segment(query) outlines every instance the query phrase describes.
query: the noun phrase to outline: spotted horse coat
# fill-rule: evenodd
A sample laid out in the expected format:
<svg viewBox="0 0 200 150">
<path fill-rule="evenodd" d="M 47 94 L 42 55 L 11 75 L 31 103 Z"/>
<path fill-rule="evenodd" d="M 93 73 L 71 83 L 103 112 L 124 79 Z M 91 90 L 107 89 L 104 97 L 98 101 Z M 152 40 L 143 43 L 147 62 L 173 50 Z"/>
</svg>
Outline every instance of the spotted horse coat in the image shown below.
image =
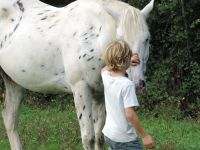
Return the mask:
<svg viewBox="0 0 200 150">
<path fill-rule="evenodd" d="M 109 5 L 106 6 L 106 1 L 90 0 L 82 0 L 76 1 L 62 8 L 57 8 L 43 3 L 37 0 L 0 0 L 0 74 L 4 81 L 6 89 L 6 97 L 4 103 L 4 108 L 2 114 L 11 147 L 12 150 L 21 150 L 22 148 L 17 130 L 19 111 L 22 95 L 23 88 L 42 93 L 73 93 L 75 105 L 80 126 L 83 146 L 85 150 L 102 150 L 104 146 L 103 141 L 102 130 L 105 120 L 105 109 L 103 97 L 103 91 L 100 74 L 100 70 L 104 64 L 101 58 L 103 52 L 109 43 L 119 37 L 117 29 L 120 25 L 119 21 L 120 15 L 114 12 L 119 12 L 120 8 L 132 9 L 130 5 L 113 0 L 115 7 L 109 7 L 111 0 L 108 0 Z M 146 7 L 144 12 L 149 9 L 149 5 L 152 4 L 152 0 Z M 145 25 L 145 30 L 148 34 L 148 29 Z M 145 38 L 147 36 L 140 36 Z"/>
</svg>

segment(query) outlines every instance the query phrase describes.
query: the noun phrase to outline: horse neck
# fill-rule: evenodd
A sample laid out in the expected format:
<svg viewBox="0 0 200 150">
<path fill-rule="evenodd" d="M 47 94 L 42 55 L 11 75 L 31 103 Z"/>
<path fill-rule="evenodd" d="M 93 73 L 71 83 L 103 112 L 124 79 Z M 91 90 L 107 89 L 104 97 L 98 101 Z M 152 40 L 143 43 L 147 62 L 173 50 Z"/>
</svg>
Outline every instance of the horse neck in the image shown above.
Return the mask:
<svg viewBox="0 0 200 150">
<path fill-rule="evenodd" d="M 130 6 L 130 5 L 124 2 L 116 0 L 106 0 L 102 1 L 104 6 L 105 6 L 112 9 L 119 10 L 127 8 L 126 9 Z"/>
<path fill-rule="evenodd" d="M 32 7 L 36 5 L 43 3 L 42 2 L 38 0 L 15 0 L 16 2 L 17 4 L 17 2 L 22 4 L 24 7 L 25 8 Z"/>
<path fill-rule="evenodd" d="M 110 13 L 117 17 L 120 16 L 121 12 L 123 12 L 123 10 L 127 9 L 131 9 L 131 7 L 133 7 L 128 4 L 124 2 L 116 0 L 102 0 L 104 1 L 100 0 L 94 0 L 97 1 L 95 2 L 102 3 L 103 7 L 109 12 L 112 12 Z"/>
</svg>

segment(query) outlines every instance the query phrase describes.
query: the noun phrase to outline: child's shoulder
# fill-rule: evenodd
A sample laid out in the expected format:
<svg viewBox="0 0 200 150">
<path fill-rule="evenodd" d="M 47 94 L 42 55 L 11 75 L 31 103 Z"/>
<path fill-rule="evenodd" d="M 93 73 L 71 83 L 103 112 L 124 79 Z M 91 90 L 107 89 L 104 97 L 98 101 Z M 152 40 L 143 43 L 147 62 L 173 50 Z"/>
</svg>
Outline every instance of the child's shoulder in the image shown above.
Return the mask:
<svg viewBox="0 0 200 150">
<path fill-rule="evenodd" d="M 106 66 L 102 68 L 101 71 L 102 72 L 108 71 L 109 73 L 110 69 L 108 66 Z"/>
</svg>

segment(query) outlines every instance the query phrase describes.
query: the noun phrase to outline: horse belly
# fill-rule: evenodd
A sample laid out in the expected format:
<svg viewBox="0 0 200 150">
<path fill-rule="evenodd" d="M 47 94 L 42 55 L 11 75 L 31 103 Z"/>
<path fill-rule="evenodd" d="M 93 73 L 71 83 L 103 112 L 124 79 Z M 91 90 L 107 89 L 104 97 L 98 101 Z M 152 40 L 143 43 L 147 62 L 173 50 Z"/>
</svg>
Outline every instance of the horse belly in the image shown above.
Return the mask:
<svg viewBox="0 0 200 150">
<path fill-rule="evenodd" d="M 45 40 L 36 34 L 31 34 L 35 36 L 30 37 L 29 35 L 22 35 L 17 36 L 6 48 L 0 51 L 0 64 L 4 71 L 17 83 L 27 89 L 34 91 L 45 93 L 52 93 L 71 92 L 71 90 L 66 77 L 64 67 L 62 62 L 60 50 L 58 46 L 54 44 L 52 40 Z"/>
</svg>

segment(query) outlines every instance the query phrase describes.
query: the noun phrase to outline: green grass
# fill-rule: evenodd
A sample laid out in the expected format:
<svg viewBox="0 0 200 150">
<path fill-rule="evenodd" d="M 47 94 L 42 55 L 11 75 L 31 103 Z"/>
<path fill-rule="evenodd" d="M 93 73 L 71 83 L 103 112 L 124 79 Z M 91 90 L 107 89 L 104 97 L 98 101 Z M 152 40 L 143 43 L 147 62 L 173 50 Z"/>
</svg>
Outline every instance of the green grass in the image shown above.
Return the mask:
<svg viewBox="0 0 200 150">
<path fill-rule="evenodd" d="M 35 108 L 37 107 L 31 107 L 28 105 L 23 105 L 21 112 L 19 126 L 19 131 L 22 144 L 24 150 L 82 150 L 81 140 L 78 122 L 76 116 L 75 110 L 72 103 L 68 103 L 64 109 L 60 107 L 53 106 L 43 107 Z M 139 116 L 143 125 L 146 129 L 154 138 L 156 142 L 157 146 L 155 150 L 200 150 L 200 125 L 192 121 L 176 121 L 166 114 L 167 115 L 162 115 L 157 118 L 152 117 L 151 113 L 143 112 L 144 113 L 139 112 Z M 10 149 L 5 129 L 3 125 L 2 117 L 0 117 L 0 150 L 10 150 Z M 2 109 L 2 105 L 0 105 L 0 112 Z"/>
<path fill-rule="evenodd" d="M 20 137 L 23 147 L 24 150 L 64 150 L 68 149 L 77 150 L 82 150 L 80 133 L 78 123 L 76 119 L 76 115 L 74 111 L 74 107 L 70 106 L 72 105 L 67 105 L 65 111 L 60 110 L 56 108 L 49 108 L 45 109 L 41 108 L 30 108 L 26 106 L 22 106 L 22 108 L 20 116 L 19 129 Z M 9 146 L 8 141 L 3 124 L 2 117 L 0 117 L 0 149 L 3 150 L 10 150 Z"/>
<path fill-rule="evenodd" d="M 191 121 L 187 121 L 185 120 L 181 121 L 177 121 L 173 119 L 170 118 L 170 116 L 164 116 L 157 118 L 149 118 L 149 115 L 146 115 L 142 114 L 143 116 L 141 117 L 143 126 L 147 129 L 149 133 L 153 136 L 155 141 L 156 141 L 157 145 L 156 149 L 159 150 L 199 150 L 200 148 L 200 125 Z"/>
</svg>

